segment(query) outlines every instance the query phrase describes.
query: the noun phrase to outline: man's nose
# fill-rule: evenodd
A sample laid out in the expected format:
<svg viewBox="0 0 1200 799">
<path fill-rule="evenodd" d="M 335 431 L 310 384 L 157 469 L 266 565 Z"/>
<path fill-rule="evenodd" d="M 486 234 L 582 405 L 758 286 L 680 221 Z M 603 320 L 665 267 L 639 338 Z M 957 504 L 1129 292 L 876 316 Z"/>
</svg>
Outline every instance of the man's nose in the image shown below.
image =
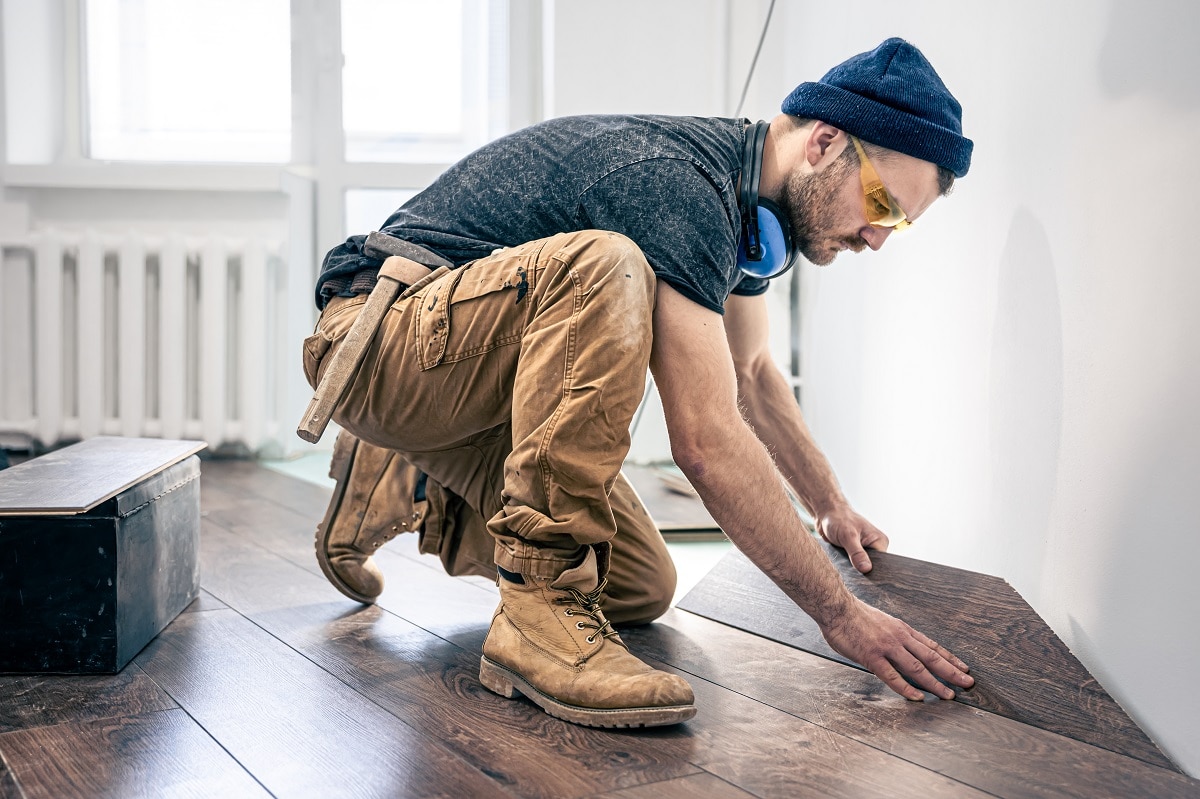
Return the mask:
<svg viewBox="0 0 1200 799">
<path fill-rule="evenodd" d="M 867 243 L 872 250 L 878 251 L 893 231 L 891 228 L 883 228 L 867 225 L 861 230 L 859 234 Z"/>
</svg>

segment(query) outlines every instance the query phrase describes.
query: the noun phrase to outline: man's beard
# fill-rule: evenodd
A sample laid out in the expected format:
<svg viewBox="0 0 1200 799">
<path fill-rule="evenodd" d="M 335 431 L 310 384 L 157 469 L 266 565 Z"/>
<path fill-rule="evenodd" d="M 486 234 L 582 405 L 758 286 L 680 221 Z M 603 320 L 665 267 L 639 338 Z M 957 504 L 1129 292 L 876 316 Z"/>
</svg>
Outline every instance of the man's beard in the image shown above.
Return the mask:
<svg viewBox="0 0 1200 799">
<path fill-rule="evenodd" d="M 856 252 L 861 251 L 867 244 L 860 236 L 836 236 L 833 232 L 836 220 L 831 220 L 837 207 L 837 197 L 847 179 L 857 168 L 857 160 L 851 157 L 853 150 L 848 149 L 823 171 L 809 174 L 794 172 L 789 176 L 780 205 L 790 221 L 793 244 L 807 260 L 816 265 L 827 265 L 835 259 L 839 252 L 830 245 L 838 243 Z"/>
</svg>

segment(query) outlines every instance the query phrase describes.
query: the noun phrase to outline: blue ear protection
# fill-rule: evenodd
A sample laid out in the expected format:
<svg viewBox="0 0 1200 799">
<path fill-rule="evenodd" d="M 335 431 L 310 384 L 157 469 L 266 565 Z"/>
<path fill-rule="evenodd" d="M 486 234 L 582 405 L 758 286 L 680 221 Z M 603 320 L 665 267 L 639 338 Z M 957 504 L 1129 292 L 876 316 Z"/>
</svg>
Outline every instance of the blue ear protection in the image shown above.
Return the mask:
<svg viewBox="0 0 1200 799">
<path fill-rule="evenodd" d="M 758 197 L 763 149 L 769 123 L 760 120 L 747 130 L 744 144 L 739 196 L 739 203 L 742 220 L 742 233 L 737 252 L 737 265 L 743 273 L 753 278 L 770 279 L 785 273 L 794 265 L 798 253 L 793 247 L 790 231 L 783 213 L 773 202 Z"/>
</svg>

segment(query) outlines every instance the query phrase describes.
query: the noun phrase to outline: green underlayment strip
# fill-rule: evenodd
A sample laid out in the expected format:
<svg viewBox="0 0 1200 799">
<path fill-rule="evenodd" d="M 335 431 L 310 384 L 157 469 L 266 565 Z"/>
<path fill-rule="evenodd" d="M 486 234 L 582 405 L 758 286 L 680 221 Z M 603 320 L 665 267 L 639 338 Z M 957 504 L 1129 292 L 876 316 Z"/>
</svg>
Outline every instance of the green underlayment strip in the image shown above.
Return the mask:
<svg viewBox="0 0 1200 799">
<path fill-rule="evenodd" d="M 994 577 L 885 553 L 872 553 L 873 569 L 868 576 L 859 574 L 841 551 L 821 542 L 854 596 L 900 618 L 948 648 L 969 664 L 977 685 L 959 695 L 957 701 L 1175 771 L 1179 771 L 1111 697 L 1046 624 L 1006 581 Z M 680 601 L 676 607 L 805 651 L 855 666 L 827 645 L 814 622 L 740 552 L 732 551 Z"/>
</svg>

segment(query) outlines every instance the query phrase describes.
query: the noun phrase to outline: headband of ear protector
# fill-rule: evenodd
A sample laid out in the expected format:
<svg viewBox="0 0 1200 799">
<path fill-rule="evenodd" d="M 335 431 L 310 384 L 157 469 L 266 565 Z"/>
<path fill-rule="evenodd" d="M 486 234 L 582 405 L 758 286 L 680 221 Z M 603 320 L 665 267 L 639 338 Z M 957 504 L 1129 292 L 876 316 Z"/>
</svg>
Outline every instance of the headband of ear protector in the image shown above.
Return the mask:
<svg viewBox="0 0 1200 799">
<path fill-rule="evenodd" d="M 747 130 L 744 144 L 739 194 L 739 204 L 742 221 L 742 232 L 737 254 L 737 265 L 743 273 L 753 278 L 770 279 L 785 273 L 794 265 L 797 255 L 785 216 L 775 204 L 758 195 L 762 164 L 763 149 L 769 123 L 760 120 Z"/>
</svg>

